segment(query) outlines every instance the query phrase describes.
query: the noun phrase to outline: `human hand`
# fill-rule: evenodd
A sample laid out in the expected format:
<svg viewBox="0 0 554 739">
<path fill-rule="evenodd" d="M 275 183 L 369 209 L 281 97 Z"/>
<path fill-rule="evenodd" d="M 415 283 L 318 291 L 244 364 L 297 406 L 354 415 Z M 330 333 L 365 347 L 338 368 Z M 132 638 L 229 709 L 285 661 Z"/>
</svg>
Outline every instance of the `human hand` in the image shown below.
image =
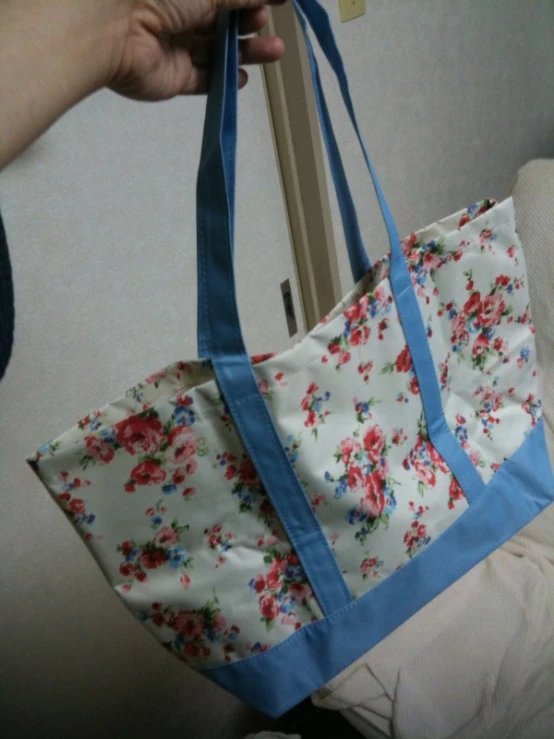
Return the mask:
<svg viewBox="0 0 554 739">
<path fill-rule="evenodd" d="M 207 91 L 213 50 L 217 12 L 221 9 L 240 10 L 239 34 L 246 36 L 261 30 L 267 22 L 267 5 L 281 4 L 285 0 L 125 0 L 113 25 L 113 47 L 108 85 L 117 92 L 128 97 L 145 100 L 163 100 L 182 94 L 202 93 Z M 239 64 L 255 64 L 279 60 L 284 50 L 283 40 L 275 37 L 255 37 L 240 40 Z M 244 69 L 239 69 L 239 86 L 244 86 L 248 79 Z"/>
</svg>

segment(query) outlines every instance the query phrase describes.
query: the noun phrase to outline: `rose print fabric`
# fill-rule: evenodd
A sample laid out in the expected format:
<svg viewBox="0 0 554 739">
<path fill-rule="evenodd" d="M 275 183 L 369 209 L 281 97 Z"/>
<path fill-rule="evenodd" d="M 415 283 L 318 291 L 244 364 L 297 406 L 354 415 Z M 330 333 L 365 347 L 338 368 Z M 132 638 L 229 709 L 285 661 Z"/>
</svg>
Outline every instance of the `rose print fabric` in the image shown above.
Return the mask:
<svg viewBox="0 0 554 739">
<path fill-rule="evenodd" d="M 239 436 L 208 362 L 179 362 L 143 380 L 114 403 L 92 413 L 32 457 L 31 464 L 100 563 L 113 587 L 140 621 L 173 653 L 195 667 L 224 665 L 265 652 L 322 616 L 321 608 Z M 463 490 L 430 440 L 414 368 L 389 282 L 389 260 L 385 256 L 330 315 L 295 347 L 283 353 L 253 358 L 254 372 L 287 453 L 353 597 L 359 598 L 424 551 L 469 508 Z M 505 461 L 519 448 L 541 415 L 534 336 L 522 250 L 516 234 L 511 200 L 497 205 L 487 200 L 405 239 L 403 246 L 430 347 L 446 422 L 484 481 L 489 482 Z"/>
</svg>

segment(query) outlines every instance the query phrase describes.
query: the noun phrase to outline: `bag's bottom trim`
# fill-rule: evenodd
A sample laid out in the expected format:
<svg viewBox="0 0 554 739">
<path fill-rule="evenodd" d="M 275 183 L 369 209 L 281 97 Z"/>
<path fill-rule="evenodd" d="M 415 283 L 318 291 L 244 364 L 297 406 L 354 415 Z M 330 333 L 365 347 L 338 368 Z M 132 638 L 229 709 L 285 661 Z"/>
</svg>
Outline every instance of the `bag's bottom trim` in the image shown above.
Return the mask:
<svg viewBox="0 0 554 739">
<path fill-rule="evenodd" d="M 542 419 L 515 454 L 505 462 L 479 496 L 453 525 L 425 550 L 365 595 L 324 620 L 306 626 L 269 651 L 235 663 L 202 671 L 204 675 L 257 709 L 273 717 L 281 715 L 327 682 L 382 640 L 425 605 L 524 527 L 554 500 L 554 479 L 547 450 Z"/>
</svg>

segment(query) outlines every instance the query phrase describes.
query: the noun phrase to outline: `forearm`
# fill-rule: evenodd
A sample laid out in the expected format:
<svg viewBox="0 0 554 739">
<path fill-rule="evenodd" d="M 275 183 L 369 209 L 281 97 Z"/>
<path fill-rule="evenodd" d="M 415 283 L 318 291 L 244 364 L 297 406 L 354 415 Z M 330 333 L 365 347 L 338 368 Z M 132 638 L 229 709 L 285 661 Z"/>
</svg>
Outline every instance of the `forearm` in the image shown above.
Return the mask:
<svg viewBox="0 0 554 739">
<path fill-rule="evenodd" d="M 106 48 L 110 40 L 108 29 L 114 22 L 114 2 L 105 3 L 101 0 L 67 0 L 55 3 L 43 0 L 0 0 L 0 170 L 31 143 L 66 111 L 89 94 L 107 82 L 110 50 Z"/>
</svg>

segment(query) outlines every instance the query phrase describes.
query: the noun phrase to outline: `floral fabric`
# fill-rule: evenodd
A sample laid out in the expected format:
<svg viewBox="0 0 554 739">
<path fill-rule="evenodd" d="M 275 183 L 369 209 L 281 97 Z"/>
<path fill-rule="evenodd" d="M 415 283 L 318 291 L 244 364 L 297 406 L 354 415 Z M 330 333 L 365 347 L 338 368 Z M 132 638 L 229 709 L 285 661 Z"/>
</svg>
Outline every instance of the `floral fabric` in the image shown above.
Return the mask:
<svg viewBox="0 0 554 739">
<path fill-rule="evenodd" d="M 85 540 L 119 595 L 149 630 L 172 652 L 197 668 L 225 664 L 266 651 L 311 622 L 323 618 L 319 604 L 240 439 L 208 362 L 179 362 L 143 380 L 115 402 L 85 417 L 75 427 L 33 455 L 32 466 Z M 429 438 L 417 380 L 388 279 L 389 263 L 386 257 L 376 264 L 351 294 L 297 346 L 281 354 L 254 357 L 254 372 L 290 459 L 353 596 L 359 598 L 428 547 L 468 508 L 464 493 Z M 522 251 L 516 232 L 511 200 L 498 205 L 487 200 L 405 239 L 403 246 L 427 332 L 435 371 L 447 424 L 486 482 L 518 448 L 541 416 L 534 337 Z"/>
</svg>

